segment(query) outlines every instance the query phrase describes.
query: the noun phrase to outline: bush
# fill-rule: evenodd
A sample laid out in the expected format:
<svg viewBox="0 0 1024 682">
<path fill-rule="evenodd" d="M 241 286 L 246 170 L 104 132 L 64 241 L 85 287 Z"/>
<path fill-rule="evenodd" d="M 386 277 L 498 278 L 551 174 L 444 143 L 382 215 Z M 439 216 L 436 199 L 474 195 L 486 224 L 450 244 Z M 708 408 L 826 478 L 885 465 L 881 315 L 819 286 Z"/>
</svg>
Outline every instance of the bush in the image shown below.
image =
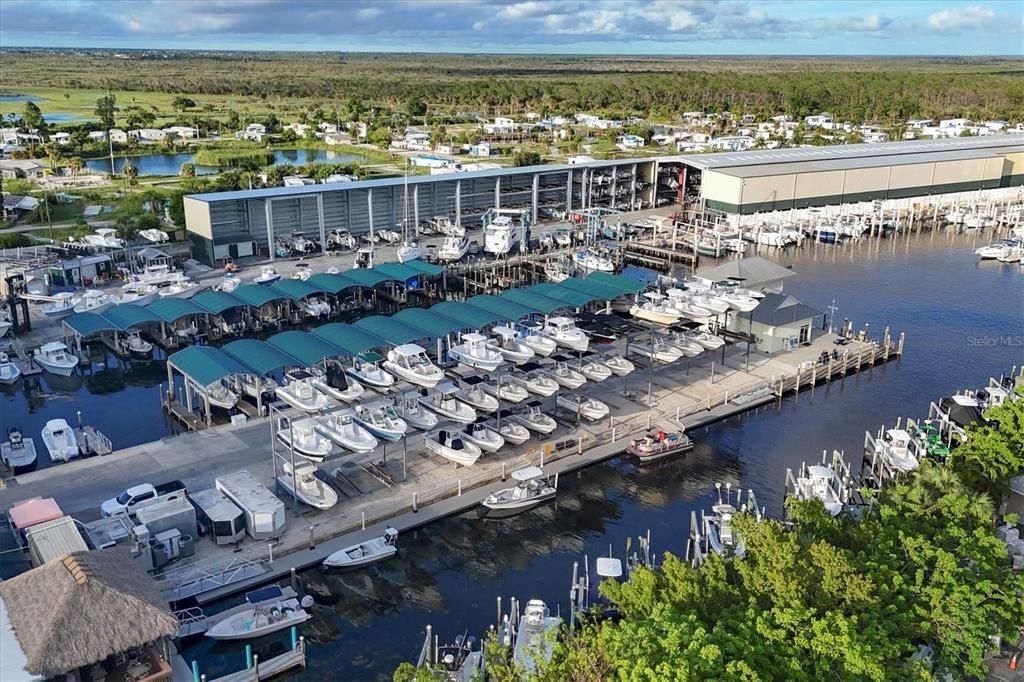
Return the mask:
<svg viewBox="0 0 1024 682">
<path fill-rule="evenodd" d="M 204 149 L 199 150 L 196 154 L 195 161 L 197 165 L 219 167 L 265 166 L 273 162 L 273 155 L 270 151 L 259 149 Z"/>
</svg>

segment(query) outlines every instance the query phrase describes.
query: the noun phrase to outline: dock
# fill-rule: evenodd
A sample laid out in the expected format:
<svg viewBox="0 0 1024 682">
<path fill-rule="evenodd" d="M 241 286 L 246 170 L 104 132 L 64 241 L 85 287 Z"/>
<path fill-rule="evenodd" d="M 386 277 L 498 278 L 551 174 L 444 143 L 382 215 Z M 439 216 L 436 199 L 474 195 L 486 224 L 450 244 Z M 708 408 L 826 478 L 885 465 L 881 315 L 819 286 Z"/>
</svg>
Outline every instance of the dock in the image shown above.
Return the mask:
<svg viewBox="0 0 1024 682">
<path fill-rule="evenodd" d="M 258 682 L 297 668 L 305 669 L 306 663 L 305 640 L 300 636 L 298 644 L 295 648 L 265 661 L 260 661 L 256 655 L 252 656 L 254 660 L 252 668 L 245 669 L 208 681 L 211 682 Z"/>
</svg>

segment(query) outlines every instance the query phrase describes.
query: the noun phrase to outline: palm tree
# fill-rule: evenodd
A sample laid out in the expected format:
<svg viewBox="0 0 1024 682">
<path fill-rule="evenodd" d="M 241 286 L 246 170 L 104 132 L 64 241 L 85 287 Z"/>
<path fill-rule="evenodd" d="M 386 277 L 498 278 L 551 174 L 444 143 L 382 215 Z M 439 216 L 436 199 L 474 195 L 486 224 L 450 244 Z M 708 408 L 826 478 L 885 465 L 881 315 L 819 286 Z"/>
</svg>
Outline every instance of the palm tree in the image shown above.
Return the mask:
<svg viewBox="0 0 1024 682">
<path fill-rule="evenodd" d="M 72 184 L 76 183 L 78 174 L 82 169 L 84 164 L 82 158 L 77 156 L 69 158 L 67 163 L 68 167 L 71 172 Z"/>
</svg>

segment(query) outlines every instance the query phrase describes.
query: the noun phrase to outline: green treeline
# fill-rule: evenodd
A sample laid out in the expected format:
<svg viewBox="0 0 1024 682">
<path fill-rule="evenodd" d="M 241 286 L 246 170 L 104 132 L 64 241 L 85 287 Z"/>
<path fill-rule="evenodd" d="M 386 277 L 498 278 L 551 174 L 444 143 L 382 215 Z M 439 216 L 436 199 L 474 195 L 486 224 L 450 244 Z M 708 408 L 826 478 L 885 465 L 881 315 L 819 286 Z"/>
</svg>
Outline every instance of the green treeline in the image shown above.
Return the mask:
<svg viewBox="0 0 1024 682">
<path fill-rule="evenodd" d="M 196 152 L 195 163 L 202 166 L 223 167 L 257 167 L 272 164 L 274 158 L 273 153 L 265 149 L 244 149 L 210 148 L 203 147 Z"/>
</svg>

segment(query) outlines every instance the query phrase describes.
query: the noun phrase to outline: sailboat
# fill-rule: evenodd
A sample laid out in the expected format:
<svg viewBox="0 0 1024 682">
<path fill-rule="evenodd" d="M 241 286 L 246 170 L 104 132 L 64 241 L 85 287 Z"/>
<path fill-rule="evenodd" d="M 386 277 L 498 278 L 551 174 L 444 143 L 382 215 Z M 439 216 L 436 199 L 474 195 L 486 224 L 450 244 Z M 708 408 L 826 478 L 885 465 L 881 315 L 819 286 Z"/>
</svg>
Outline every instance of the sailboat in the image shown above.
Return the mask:
<svg viewBox="0 0 1024 682">
<path fill-rule="evenodd" d="M 399 263 L 405 263 L 409 261 L 421 258 L 423 254 L 423 248 L 415 237 L 410 237 L 408 227 L 410 222 L 409 218 L 408 195 L 408 170 L 409 162 L 406 158 L 403 186 L 403 211 L 404 217 L 401 224 L 402 230 L 402 244 L 397 250 L 397 256 Z"/>
</svg>

